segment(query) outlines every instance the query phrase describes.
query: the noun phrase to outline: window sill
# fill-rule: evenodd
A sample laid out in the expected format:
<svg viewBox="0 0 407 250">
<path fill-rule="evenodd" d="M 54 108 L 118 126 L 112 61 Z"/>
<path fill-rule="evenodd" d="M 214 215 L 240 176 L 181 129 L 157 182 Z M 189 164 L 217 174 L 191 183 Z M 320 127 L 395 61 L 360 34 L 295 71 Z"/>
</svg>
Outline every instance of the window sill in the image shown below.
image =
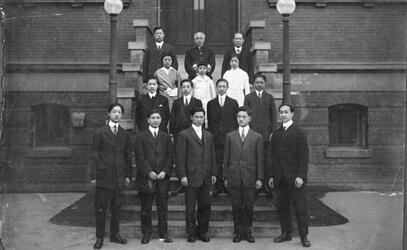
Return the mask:
<svg viewBox="0 0 407 250">
<path fill-rule="evenodd" d="M 372 154 L 372 150 L 360 148 L 348 147 L 331 147 L 333 148 L 328 148 L 325 150 L 325 154 L 326 158 L 371 158 Z"/>
<path fill-rule="evenodd" d="M 31 149 L 29 149 L 26 153 L 26 157 L 29 158 L 71 158 L 72 154 L 72 150 L 70 147 L 58 146 L 42 146 L 38 147 L 35 147 Z"/>
</svg>

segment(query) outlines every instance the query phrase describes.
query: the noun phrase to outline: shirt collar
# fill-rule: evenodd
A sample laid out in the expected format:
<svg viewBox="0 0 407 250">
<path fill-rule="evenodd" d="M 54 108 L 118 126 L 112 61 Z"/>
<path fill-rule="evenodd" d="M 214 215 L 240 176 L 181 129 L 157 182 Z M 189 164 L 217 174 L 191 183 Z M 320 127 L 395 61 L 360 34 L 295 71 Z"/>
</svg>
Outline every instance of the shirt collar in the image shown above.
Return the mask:
<svg viewBox="0 0 407 250">
<path fill-rule="evenodd" d="M 190 102 L 192 95 L 193 94 L 189 94 L 189 95 L 184 96 L 186 95 L 183 96 L 184 102 L 186 99 Z"/>
<path fill-rule="evenodd" d="M 152 95 L 149 91 L 148 93 L 149 97 L 151 98 L 156 96 L 157 92 L 154 92 Z"/>
<path fill-rule="evenodd" d="M 162 42 L 155 42 L 157 46 L 161 46 L 161 48 L 162 48 L 164 41 L 160 41 Z"/>
<path fill-rule="evenodd" d="M 202 126 L 199 127 L 192 123 L 192 128 L 196 131 L 198 132 L 199 130 L 199 132 L 202 131 Z"/>
<path fill-rule="evenodd" d="M 244 129 L 244 131 L 245 134 L 246 136 L 250 128 L 248 124 L 247 126 L 243 127 L 239 126 L 239 134 L 241 134 Z"/>
<path fill-rule="evenodd" d="M 285 123 L 283 123 L 283 127 L 286 131 L 293 123 L 293 121 L 291 120 Z"/>
<path fill-rule="evenodd" d="M 120 123 L 115 123 L 112 121 L 110 119 L 108 124 L 110 128 L 114 128 L 112 127 L 117 126 L 118 128 L 119 124 Z"/>
<path fill-rule="evenodd" d="M 152 134 L 154 134 L 155 131 L 158 135 L 158 133 L 159 128 L 158 127 L 156 128 L 151 127 L 153 126 L 149 126 L 149 129 Z"/>
<path fill-rule="evenodd" d="M 242 51 L 242 47 L 239 47 L 235 46 L 235 50 L 236 52 L 239 48 L 240 52 Z"/>
<path fill-rule="evenodd" d="M 258 97 L 259 93 L 261 96 L 263 92 L 263 90 L 259 91 L 255 90 Z"/>
</svg>

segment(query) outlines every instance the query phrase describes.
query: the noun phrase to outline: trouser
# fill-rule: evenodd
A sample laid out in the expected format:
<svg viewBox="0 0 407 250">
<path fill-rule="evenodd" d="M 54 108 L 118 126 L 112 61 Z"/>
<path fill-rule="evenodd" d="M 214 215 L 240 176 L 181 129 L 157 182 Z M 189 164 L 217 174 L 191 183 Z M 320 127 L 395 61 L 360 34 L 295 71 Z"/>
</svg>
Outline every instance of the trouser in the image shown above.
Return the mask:
<svg viewBox="0 0 407 250">
<path fill-rule="evenodd" d="M 250 235 L 252 231 L 253 210 L 256 194 L 256 188 L 247 188 L 240 186 L 242 187 L 230 187 L 229 192 L 232 204 L 232 208 L 234 225 L 234 233 L 237 235 Z"/>
<path fill-rule="evenodd" d="M 152 204 L 155 196 L 156 198 L 156 202 L 158 221 L 158 234 L 160 238 L 167 236 L 168 222 L 167 224 L 168 218 L 167 216 L 168 212 L 168 187 L 164 188 L 160 188 L 157 184 L 157 188 L 154 194 L 139 193 L 139 197 L 141 205 L 141 218 L 142 234 L 152 233 Z"/>
<path fill-rule="evenodd" d="M 215 146 L 216 161 L 218 169 L 218 173 L 215 185 L 215 190 L 219 192 L 223 191 L 225 189 L 224 185 L 223 176 L 223 153 L 224 153 L 223 149 L 223 145 L 219 146 Z"/>
<path fill-rule="evenodd" d="M 308 219 L 305 196 L 306 195 L 305 186 L 306 185 L 302 185 L 299 189 L 292 184 L 287 183 L 287 182 L 283 176 L 277 183 L 276 190 L 277 194 L 277 198 L 276 202 L 281 228 L 282 233 L 287 233 L 291 234 L 292 232 L 291 216 L 290 201 L 293 205 L 295 214 L 300 237 L 301 236 L 306 236 L 308 233 L 308 226 L 307 217 Z"/>
<path fill-rule="evenodd" d="M 110 201 L 111 218 L 110 227 L 110 234 L 113 235 L 119 232 L 119 225 L 121 206 L 121 198 L 122 192 L 118 190 L 109 189 L 103 188 L 96 188 L 95 197 L 96 231 L 96 238 L 103 238 L 105 234 L 105 220 L 108 203 Z"/>
<path fill-rule="evenodd" d="M 210 215 L 210 186 L 204 183 L 198 187 L 187 187 L 185 195 L 186 213 L 186 219 L 187 231 L 188 235 L 195 235 L 199 234 L 206 233 L 208 230 Z M 197 205 L 197 212 L 196 209 L 196 203 Z M 197 222 L 198 226 L 195 226 Z"/>
</svg>

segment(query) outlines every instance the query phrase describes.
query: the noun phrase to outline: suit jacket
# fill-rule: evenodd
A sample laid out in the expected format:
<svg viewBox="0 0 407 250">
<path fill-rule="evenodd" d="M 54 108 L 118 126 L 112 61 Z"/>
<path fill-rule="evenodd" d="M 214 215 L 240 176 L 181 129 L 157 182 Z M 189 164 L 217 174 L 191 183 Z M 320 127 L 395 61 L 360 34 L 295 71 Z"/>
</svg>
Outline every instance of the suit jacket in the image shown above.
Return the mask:
<svg viewBox="0 0 407 250">
<path fill-rule="evenodd" d="M 125 178 L 131 178 L 132 163 L 131 156 L 131 143 L 130 136 L 124 129 L 119 126 L 117 135 L 115 136 L 109 126 L 105 124 L 105 126 L 97 130 L 94 135 L 91 150 L 91 179 L 96 179 L 96 187 L 111 189 L 116 189 L 120 190 L 124 189 L 124 182 Z"/>
<path fill-rule="evenodd" d="M 234 130 L 238 128 L 237 117 L 238 105 L 237 101 L 227 96 L 226 96 L 223 107 L 220 106 L 218 96 L 208 102 L 207 107 L 207 111 L 208 129 L 212 134 L 214 138 L 215 147 L 223 147 L 225 139 L 227 133 Z"/>
<path fill-rule="evenodd" d="M 169 118 L 169 106 L 168 99 L 157 92 L 155 98 L 151 99 L 148 94 L 141 95 L 137 101 L 136 112 L 136 121 L 139 131 L 142 131 L 148 128 L 149 125 L 147 121 L 147 117 L 149 112 L 153 109 L 157 109 L 160 111 L 162 120 L 160 127 L 163 131 L 167 132 L 167 126 Z"/>
<path fill-rule="evenodd" d="M 277 112 L 273 96 L 265 91 L 263 91 L 261 99 L 260 100 L 256 94 L 256 91 L 253 92 L 245 96 L 244 105 L 250 107 L 252 111 L 252 115 L 250 125 L 251 128 L 262 135 L 264 142 L 269 141 L 270 135 L 276 128 L 277 120 Z"/>
<path fill-rule="evenodd" d="M 161 59 L 161 55 L 169 53 L 173 55 L 173 58 L 172 67 L 178 70 L 178 62 L 176 56 L 176 54 L 172 46 L 164 42 L 161 49 L 159 51 L 156 46 L 155 42 L 154 42 L 149 45 L 145 51 L 143 58 L 143 82 L 147 82 L 148 78 L 152 76 L 156 70 L 164 66 Z"/>
<path fill-rule="evenodd" d="M 162 171 L 166 172 L 166 176 L 164 180 L 168 181 L 172 171 L 173 167 L 173 147 L 172 143 L 171 138 L 167 133 L 159 129 L 156 140 L 153 136 L 148 128 L 140 133 L 136 136 L 135 154 L 137 170 L 137 181 L 147 181 L 149 173 L 153 171 L 158 174 Z M 164 185 L 168 186 L 168 183 L 163 183 L 162 181 L 158 181 L 158 187 Z"/>
<path fill-rule="evenodd" d="M 261 135 L 250 128 L 243 143 L 241 140 L 238 129 L 227 134 L 226 137 L 224 149 L 223 171 L 223 175 L 228 181 L 228 185 L 235 188 L 243 186 L 244 187 L 255 187 L 256 180 L 264 180 L 264 152 L 263 154 L 264 147 Z"/>
<path fill-rule="evenodd" d="M 215 176 L 218 175 L 218 171 L 216 162 L 216 158 L 213 140 L 213 138 L 210 132 L 202 128 L 202 134 L 203 140 L 200 140 L 191 125 L 190 127 L 180 132 L 177 137 L 176 154 L 175 160 L 177 175 L 179 179 L 186 177 L 188 178 L 188 187 L 199 187 L 204 183 L 210 186 L 211 182 L 211 176 Z"/>
<path fill-rule="evenodd" d="M 193 65 L 202 62 L 206 64 L 210 64 L 211 66 L 211 70 L 209 71 L 208 69 L 207 75 L 211 78 L 212 78 L 211 74 L 212 74 L 215 68 L 215 53 L 209 48 L 205 46 L 203 46 L 200 51 L 197 46 L 194 46 L 194 47 L 186 51 L 185 56 L 185 69 L 189 76 L 190 81 L 196 77 L 196 71 L 193 69 Z"/>
<path fill-rule="evenodd" d="M 272 176 L 277 182 L 284 177 L 288 183 L 294 185 L 296 177 L 301 177 L 305 182 L 307 179 L 309 155 L 307 139 L 306 135 L 302 129 L 293 124 L 286 131 L 281 127 L 273 133 L 270 144 L 271 167 L 266 169 L 266 176 L 268 180 Z"/>
<path fill-rule="evenodd" d="M 188 106 L 185 106 L 184 103 L 183 96 L 179 97 L 181 98 L 176 99 L 173 103 L 170 116 L 170 122 L 169 126 L 170 134 L 176 135 L 183 130 L 191 126 L 191 118 L 190 112 L 193 107 L 202 107 L 202 103 L 201 100 L 197 99 L 198 98 L 191 97 L 190 102 Z"/>
<path fill-rule="evenodd" d="M 238 56 L 239 60 L 239 67 L 247 73 L 249 77 L 249 82 L 252 83 L 254 82 L 254 74 L 253 57 L 249 47 L 242 46 L 242 49 Z M 225 52 L 223 60 L 222 67 L 221 75 L 223 76 L 225 72 L 231 68 L 230 63 L 231 56 L 236 53 L 234 45 L 232 48 Z"/>
</svg>

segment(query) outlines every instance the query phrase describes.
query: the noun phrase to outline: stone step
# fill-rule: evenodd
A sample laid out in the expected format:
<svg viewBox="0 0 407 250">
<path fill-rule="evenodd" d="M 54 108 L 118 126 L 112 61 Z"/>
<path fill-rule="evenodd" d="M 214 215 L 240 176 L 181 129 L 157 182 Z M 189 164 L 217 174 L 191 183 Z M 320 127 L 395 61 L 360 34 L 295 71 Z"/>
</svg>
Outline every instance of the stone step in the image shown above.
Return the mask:
<svg viewBox="0 0 407 250">
<path fill-rule="evenodd" d="M 255 206 L 254 209 L 253 221 L 278 221 L 278 217 L 275 206 Z M 232 221 L 233 219 L 232 209 L 231 205 L 226 205 L 222 206 L 216 205 L 211 205 L 211 221 Z M 140 220 L 141 205 L 123 205 L 122 208 L 121 219 L 128 221 L 135 221 Z M 168 208 L 168 220 L 185 220 L 185 205 L 169 205 Z M 156 206 L 152 206 L 152 217 L 157 219 L 157 211 Z"/>
<path fill-rule="evenodd" d="M 138 197 L 137 196 L 137 191 L 133 190 L 127 190 L 124 194 L 124 204 L 129 205 L 140 205 L 140 201 Z M 221 194 L 217 197 L 212 197 L 211 200 L 213 206 L 230 206 L 231 204 L 230 197 L 225 194 Z M 256 196 L 255 206 L 273 207 L 273 204 L 272 199 L 263 193 L 261 193 Z M 184 205 L 185 203 L 185 195 L 184 193 L 180 193 L 176 196 L 169 196 L 168 203 L 169 206 L 180 205 Z"/>
<path fill-rule="evenodd" d="M 233 221 L 210 221 L 209 226 L 208 236 L 213 238 L 228 237 L 232 239 L 234 230 Z M 280 234 L 280 227 L 278 223 L 274 222 L 253 222 L 252 232 L 254 237 L 274 237 Z M 121 223 L 120 227 L 120 231 L 123 236 L 127 238 L 141 238 L 142 236 L 140 221 L 134 221 L 136 222 Z M 168 220 L 168 232 L 171 237 L 176 238 L 186 238 L 187 235 L 186 230 L 186 225 L 184 220 Z M 157 239 L 157 221 L 153 221 L 153 232 L 152 237 Z M 294 229 L 294 233 L 298 230 Z"/>
</svg>

